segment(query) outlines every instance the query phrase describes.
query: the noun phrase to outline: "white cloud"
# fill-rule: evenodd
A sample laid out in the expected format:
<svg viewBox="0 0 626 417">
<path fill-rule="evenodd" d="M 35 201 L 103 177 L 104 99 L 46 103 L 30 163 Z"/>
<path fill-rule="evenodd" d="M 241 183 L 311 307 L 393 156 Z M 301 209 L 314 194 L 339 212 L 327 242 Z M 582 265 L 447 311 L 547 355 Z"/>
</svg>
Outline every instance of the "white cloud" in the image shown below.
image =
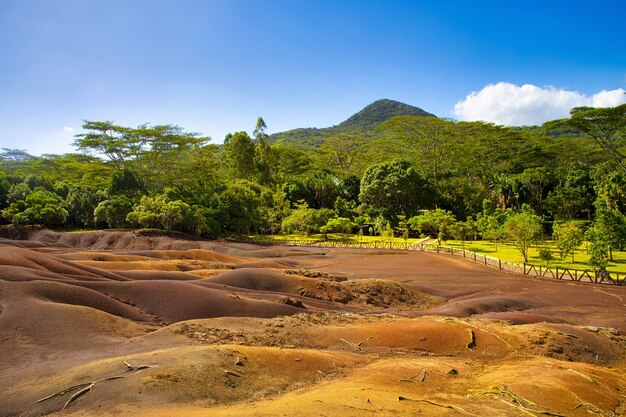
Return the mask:
<svg viewBox="0 0 626 417">
<path fill-rule="evenodd" d="M 625 90 L 621 88 L 609 91 L 603 90 L 591 96 L 587 96 L 578 92 L 550 87 L 541 88 L 530 84 L 519 86 L 505 82 L 488 85 L 479 91 L 470 93 L 466 98 L 455 105 L 453 113 L 459 119 L 468 121 L 481 120 L 498 124 L 518 126 L 525 125 L 539 125 L 550 120 L 568 117 L 570 109 L 577 106 L 610 107 L 626 103 Z"/>
<path fill-rule="evenodd" d="M 74 130 L 74 128 L 68 126 L 64 126 L 66 127 L 63 127 L 63 130 L 67 132 L 73 132 Z"/>
<path fill-rule="evenodd" d="M 622 104 L 626 103 L 626 99 L 625 90 L 619 89 L 608 91 L 604 90 L 592 96 L 592 107 L 613 107 Z"/>
</svg>

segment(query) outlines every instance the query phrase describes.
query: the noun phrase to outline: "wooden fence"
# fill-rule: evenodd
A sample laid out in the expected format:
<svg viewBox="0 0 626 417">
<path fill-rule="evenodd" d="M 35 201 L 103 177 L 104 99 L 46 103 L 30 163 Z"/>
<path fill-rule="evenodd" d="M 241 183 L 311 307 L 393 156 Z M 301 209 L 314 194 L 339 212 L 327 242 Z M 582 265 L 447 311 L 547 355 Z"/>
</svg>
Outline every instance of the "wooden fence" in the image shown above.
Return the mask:
<svg viewBox="0 0 626 417">
<path fill-rule="evenodd" d="M 336 241 L 337 240 L 316 241 L 289 239 L 279 240 L 268 237 L 255 237 L 250 239 L 255 243 L 279 245 L 307 246 L 326 247 L 366 248 L 371 249 L 412 250 L 421 250 L 421 243 L 395 242 L 380 242 L 376 241 L 372 242 Z"/>
<path fill-rule="evenodd" d="M 464 249 L 432 244 L 400 242 L 364 242 L 342 241 L 312 241 L 291 239 L 277 240 L 271 237 L 255 237 L 250 240 L 255 243 L 261 244 L 327 247 L 334 247 L 403 250 L 424 251 L 461 257 L 465 259 L 504 271 L 538 277 L 601 284 L 626 285 L 626 273 L 604 271 L 582 270 L 550 266 L 541 266 L 520 262 L 508 261 L 491 257 Z"/>
<path fill-rule="evenodd" d="M 423 245 L 421 250 L 426 251 L 447 254 L 454 256 L 462 257 L 466 259 L 505 271 L 531 276 L 552 278 L 559 280 L 569 280 L 579 282 L 587 282 L 601 284 L 625 285 L 626 281 L 626 274 L 617 272 L 585 270 L 579 270 L 567 268 L 551 266 L 542 266 L 520 262 L 508 261 L 502 260 L 459 248 L 435 245 Z"/>
</svg>

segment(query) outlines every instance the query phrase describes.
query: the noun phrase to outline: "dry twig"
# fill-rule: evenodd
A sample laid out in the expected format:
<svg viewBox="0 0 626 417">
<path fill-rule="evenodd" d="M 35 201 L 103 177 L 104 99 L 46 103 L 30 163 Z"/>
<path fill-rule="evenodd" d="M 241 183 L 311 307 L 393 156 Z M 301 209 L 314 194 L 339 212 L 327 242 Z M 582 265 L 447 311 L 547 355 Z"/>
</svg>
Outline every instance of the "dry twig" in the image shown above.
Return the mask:
<svg viewBox="0 0 626 417">
<path fill-rule="evenodd" d="M 340 338 L 340 340 L 357 351 L 360 351 L 363 344 L 373 338 L 373 336 L 370 336 L 365 339 L 357 343 L 354 343 L 342 338 Z"/>
<path fill-rule="evenodd" d="M 91 391 L 94 386 L 98 383 L 113 380 L 121 379 L 125 377 L 125 373 L 133 371 L 137 371 L 136 373 L 149 368 L 153 368 L 157 365 L 146 365 L 132 366 L 126 361 L 122 361 L 127 368 L 124 374 L 103 378 L 98 380 L 76 385 L 74 386 L 63 389 L 53 394 L 47 396 L 36 401 L 38 403 L 45 401 L 58 396 L 62 396 L 72 391 L 76 391 L 67 401 L 61 409 L 61 411 L 67 408 L 70 404 L 83 395 Z"/>
</svg>

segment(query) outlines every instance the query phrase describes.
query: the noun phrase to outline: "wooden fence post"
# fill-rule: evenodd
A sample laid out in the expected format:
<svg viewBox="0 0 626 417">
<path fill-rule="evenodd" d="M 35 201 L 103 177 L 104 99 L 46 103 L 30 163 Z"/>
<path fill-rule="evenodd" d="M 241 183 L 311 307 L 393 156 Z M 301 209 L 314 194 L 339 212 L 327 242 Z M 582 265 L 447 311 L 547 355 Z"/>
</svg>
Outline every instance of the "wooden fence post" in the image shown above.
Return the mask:
<svg viewBox="0 0 626 417">
<path fill-rule="evenodd" d="M 502 270 L 502 263 L 501 259 L 498 259 L 498 264 L 499 270 Z"/>
</svg>

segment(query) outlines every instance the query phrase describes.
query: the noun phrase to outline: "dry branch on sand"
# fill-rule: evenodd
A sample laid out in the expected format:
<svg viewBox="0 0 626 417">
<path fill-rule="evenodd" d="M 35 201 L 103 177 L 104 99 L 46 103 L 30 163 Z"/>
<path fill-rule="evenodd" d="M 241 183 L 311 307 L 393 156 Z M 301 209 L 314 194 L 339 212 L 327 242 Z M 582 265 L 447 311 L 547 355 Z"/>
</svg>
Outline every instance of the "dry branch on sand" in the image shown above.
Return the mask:
<svg viewBox="0 0 626 417">
<path fill-rule="evenodd" d="M 365 339 L 357 343 L 354 343 L 342 338 L 340 340 L 357 351 L 362 351 L 361 346 L 366 342 L 373 338 L 373 336 L 370 336 Z"/>
<path fill-rule="evenodd" d="M 490 395 L 500 397 L 498 400 L 528 415 L 536 417 L 543 415 L 545 416 L 560 417 L 567 417 L 563 415 L 544 408 L 529 400 L 522 397 L 507 389 L 507 386 L 497 386 L 489 387 L 488 389 L 475 391 L 477 395 Z"/>
<path fill-rule="evenodd" d="M 421 370 L 419 373 L 409 378 L 400 379 L 399 381 L 402 382 L 411 382 L 409 383 L 415 382 L 416 377 L 420 377 L 420 382 L 424 382 L 427 376 L 428 375 L 426 370 Z"/>
<path fill-rule="evenodd" d="M 58 396 L 62 396 L 72 391 L 76 391 L 67 401 L 60 410 L 61 411 L 65 409 L 73 402 L 80 397 L 88 392 L 90 392 L 95 385 L 102 382 L 120 379 L 124 378 L 126 373 L 134 371 L 140 372 L 143 370 L 156 367 L 156 365 L 143 365 L 133 366 L 128 363 L 128 360 L 123 362 L 127 368 L 124 374 L 119 375 L 88 382 L 63 389 L 55 393 L 40 399 L 35 402 L 38 403 L 45 401 Z"/>
<path fill-rule="evenodd" d="M 413 399 L 402 396 L 398 396 L 398 401 L 408 401 L 426 403 L 438 407 L 450 409 L 455 411 L 459 411 L 466 412 L 462 408 L 453 406 L 448 404 L 438 403 L 430 400 L 422 399 Z"/>
</svg>

